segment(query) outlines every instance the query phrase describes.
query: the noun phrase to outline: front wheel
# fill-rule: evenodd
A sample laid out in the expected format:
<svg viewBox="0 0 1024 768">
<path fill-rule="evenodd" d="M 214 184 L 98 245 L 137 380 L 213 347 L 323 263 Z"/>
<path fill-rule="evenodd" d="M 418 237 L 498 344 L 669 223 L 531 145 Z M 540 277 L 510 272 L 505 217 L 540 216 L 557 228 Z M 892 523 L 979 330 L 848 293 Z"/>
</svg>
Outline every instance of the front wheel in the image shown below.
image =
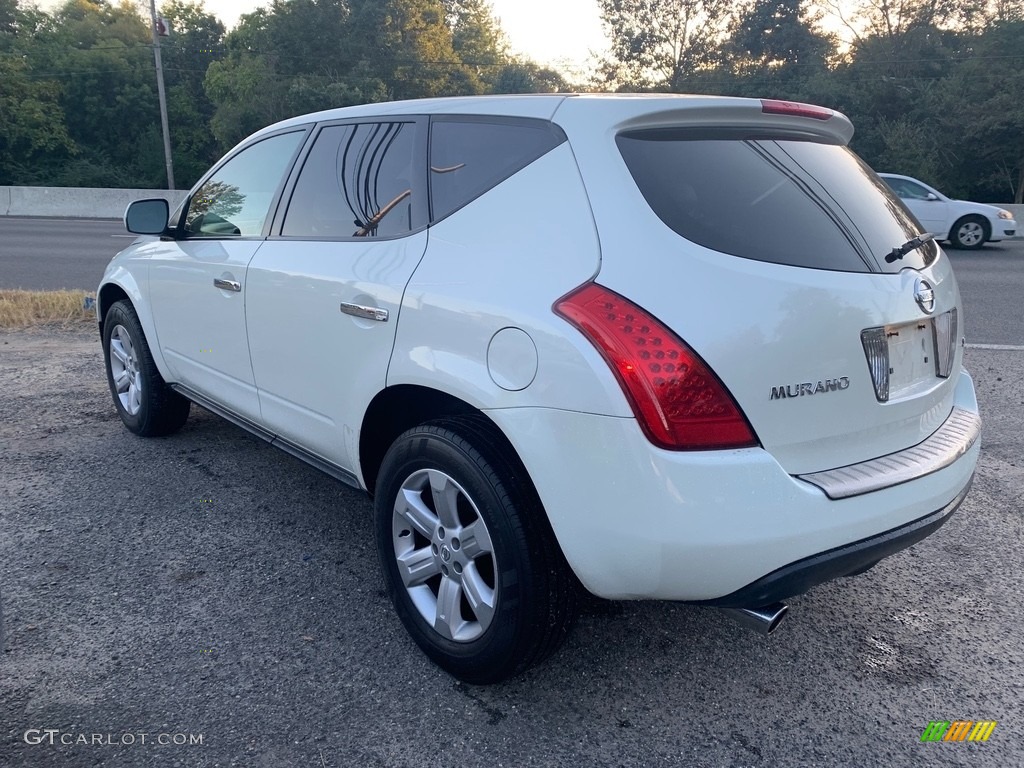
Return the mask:
<svg viewBox="0 0 1024 768">
<path fill-rule="evenodd" d="M 167 387 L 155 364 L 136 312 L 128 301 L 119 301 L 112 305 L 104 318 L 103 341 L 107 378 L 116 409 L 123 423 L 131 432 L 143 436 L 159 436 L 169 434 L 179 429 L 186 422 L 191 402 Z"/>
<path fill-rule="evenodd" d="M 950 233 L 950 240 L 953 245 L 958 248 L 971 250 L 980 248 L 989 238 L 989 224 L 982 216 L 972 215 L 963 217 L 954 224 Z"/>
<path fill-rule="evenodd" d="M 574 616 L 577 586 L 550 529 L 535 490 L 525 478 L 525 470 L 484 418 L 461 417 L 421 425 L 402 434 L 388 451 L 381 466 L 375 494 L 375 521 L 377 548 L 387 587 L 400 619 L 416 643 L 436 664 L 467 683 L 486 684 L 506 679 L 541 661 L 561 644 Z"/>
</svg>

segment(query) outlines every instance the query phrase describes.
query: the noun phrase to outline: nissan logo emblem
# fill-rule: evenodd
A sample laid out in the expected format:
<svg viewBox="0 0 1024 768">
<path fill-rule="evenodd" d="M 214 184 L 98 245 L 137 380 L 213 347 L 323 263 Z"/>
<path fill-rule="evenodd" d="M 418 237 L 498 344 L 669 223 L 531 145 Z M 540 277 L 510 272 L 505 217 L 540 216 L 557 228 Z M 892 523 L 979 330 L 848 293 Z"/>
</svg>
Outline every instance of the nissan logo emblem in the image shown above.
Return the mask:
<svg viewBox="0 0 1024 768">
<path fill-rule="evenodd" d="M 914 291 L 914 297 L 917 303 L 926 314 L 931 314 L 935 306 L 935 295 L 933 287 L 924 279 L 918 278 L 916 281 Z"/>
</svg>

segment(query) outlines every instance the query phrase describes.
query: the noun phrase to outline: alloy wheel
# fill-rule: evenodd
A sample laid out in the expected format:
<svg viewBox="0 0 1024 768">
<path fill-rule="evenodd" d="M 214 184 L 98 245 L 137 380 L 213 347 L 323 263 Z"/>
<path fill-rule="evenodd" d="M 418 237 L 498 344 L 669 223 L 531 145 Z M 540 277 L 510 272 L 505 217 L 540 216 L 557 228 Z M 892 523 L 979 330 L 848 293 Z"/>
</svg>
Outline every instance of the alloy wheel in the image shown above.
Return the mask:
<svg viewBox="0 0 1024 768">
<path fill-rule="evenodd" d="M 491 537 L 475 502 L 452 477 L 437 469 L 423 469 L 415 472 L 404 481 L 395 500 L 392 525 L 394 551 L 401 580 L 412 602 L 424 620 L 445 639 L 457 642 L 470 642 L 480 637 L 493 622 L 496 605 L 496 565 Z"/>
<path fill-rule="evenodd" d="M 121 325 L 117 325 L 111 333 L 109 345 L 111 371 L 117 396 L 122 408 L 130 415 L 135 416 L 142 407 L 142 378 L 134 345 L 127 329 Z"/>
</svg>

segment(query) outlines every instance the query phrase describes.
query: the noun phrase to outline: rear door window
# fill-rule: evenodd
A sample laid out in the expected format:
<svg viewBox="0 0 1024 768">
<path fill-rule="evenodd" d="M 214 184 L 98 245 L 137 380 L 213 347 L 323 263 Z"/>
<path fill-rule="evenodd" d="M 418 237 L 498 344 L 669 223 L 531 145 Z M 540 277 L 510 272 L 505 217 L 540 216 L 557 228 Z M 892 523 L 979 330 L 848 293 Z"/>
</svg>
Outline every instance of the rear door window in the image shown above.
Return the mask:
<svg viewBox="0 0 1024 768">
<path fill-rule="evenodd" d="M 930 193 L 925 188 L 920 185 L 905 179 L 886 177 L 884 180 L 896 193 L 900 198 L 918 200 L 927 200 Z"/>
<path fill-rule="evenodd" d="M 304 161 L 293 191 L 283 223 L 282 235 L 315 238 L 381 238 L 402 236 L 426 225 L 426 201 L 421 180 L 422 165 L 416 162 L 417 123 L 396 121 L 329 125 L 321 129 Z"/>
<path fill-rule="evenodd" d="M 778 264 L 851 272 L 891 271 L 927 265 L 938 251 L 932 243 L 888 264 L 884 257 L 923 231 L 908 210 L 884 182 L 846 147 L 782 135 L 757 135 L 718 131 L 718 135 L 682 129 L 627 132 L 617 137 L 617 145 L 644 198 L 661 220 L 683 237 L 708 248 L 728 254 Z"/>
<path fill-rule="evenodd" d="M 520 118 L 441 116 L 432 119 L 430 133 L 430 162 L 431 220 L 438 221 L 467 204 L 565 141 L 565 136 L 561 129 L 546 120 Z"/>
</svg>

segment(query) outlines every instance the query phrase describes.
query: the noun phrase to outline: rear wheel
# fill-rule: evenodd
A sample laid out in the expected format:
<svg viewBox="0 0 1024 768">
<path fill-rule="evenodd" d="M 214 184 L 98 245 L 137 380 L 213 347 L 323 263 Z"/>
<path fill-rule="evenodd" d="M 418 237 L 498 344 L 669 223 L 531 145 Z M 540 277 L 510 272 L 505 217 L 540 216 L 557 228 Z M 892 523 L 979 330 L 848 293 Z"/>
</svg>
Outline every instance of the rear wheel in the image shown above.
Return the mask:
<svg viewBox="0 0 1024 768">
<path fill-rule="evenodd" d="M 988 222 L 982 216 L 970 215 L 962 218 L 953 225 L 950 234 L 950 241 L 955 247 L 965 249 L 979 249 L 988 239 L 990 234 Z"/>
<path fill-rule="evenodd" d="M 377 547 L 388 590 L 400 619 L 421 649 L 437 664 L 459 679 L 478 684 L 492 683 L 510 677 L 541 661 L 561 644 L 574 617 L 577 586 L 550 529 L 535 490 L 525 478 L 525 470 L 484 418 L 461 417 L 422 425 L 403 433 L 386 453 L 378 478 L 375 501 Z"/>
<path fill-rule="evenodd" d="M 134 433 L 143 436 L 158 436 L 170 434 L 179 429 L 186 421 L 190 410 L 190 402 L 167 386 L 155 365 L 136 312 L 128 301 L 119 301 L 112 305 L 104 319 L 103 345 L 108 382 L 117 412 L 127 428 Z"/>
</svg>

